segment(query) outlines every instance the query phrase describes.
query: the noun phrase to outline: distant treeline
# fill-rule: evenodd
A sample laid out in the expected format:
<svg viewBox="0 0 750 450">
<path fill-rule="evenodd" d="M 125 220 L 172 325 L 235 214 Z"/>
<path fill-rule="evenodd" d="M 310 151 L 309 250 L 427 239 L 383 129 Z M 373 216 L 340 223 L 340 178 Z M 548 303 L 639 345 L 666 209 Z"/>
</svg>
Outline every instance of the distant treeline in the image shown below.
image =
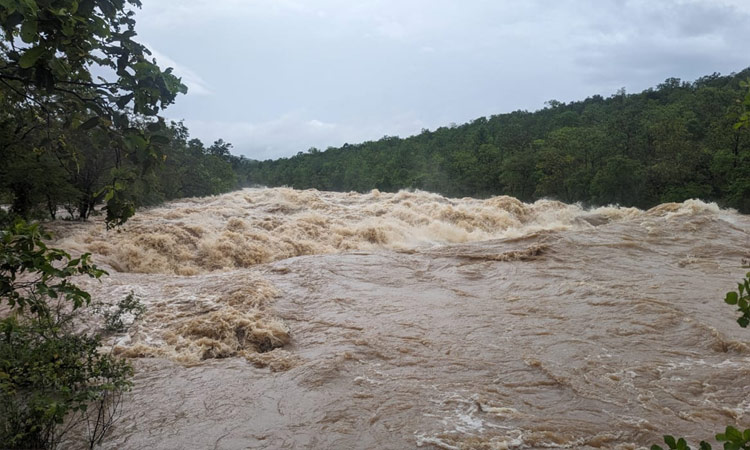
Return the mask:
<svg viewBox="0 0 750 450">
<path fill-rule="evenodd" d="M 290 158 L 262 161 L 242 160 L 238 166 L 241 183 L 341 191 L 366 191 L 376 188 L 383 191 L 416 188 L 448 195 L 481 197 L 505 194 L 529 201 L 544 197 L 588 204 L 616 204 L 642 207 L 694 198 L 717 201 L 722 205 L 750 213 L 750 129 L 734 127 L 743 111 L 742 100 L 748 90 L 739 84 L 750 76 L 750 69 L 729 76 L 709 75 L 690 83 L 672 77 L 657 86 L 636 94 L 626 94 L 624 89 L 607 98 L 595 95 L 582 101 L 566 103 L 550 100 L 545 108 L 535 112 L 520 111 L 480 118 L 460 126 L 443 127 L 407 138 L 385 137 L 377 141 L 320 150 L 313 148 Z"/>
<path fill-rule="evenodd" d="M 8 204 L 12 214 L 27 218 L 56 218 L 62 210 L 68 212 L 61 217 L 85 219 L 114 192 L 122 196 L 127 207 L 146 206 L 177 198 L 220 194 L 240 187 L 236 173 L 244 159 L 230 154 L 231 145 L 221 139 L 206 147 L 199 139 L 189 139 L 188 131 L 182 123 L 161 124 L 157 133 L 150 132 L 148 128 L 156 128 L 153 122 L 133 123 L 132 127 L 142 130 L 145 140 L 137 135 L 129 137 L 123 150 L 114 145 L 109 132 L 100 128 L 65 130 L 54 125 L 48 128 L 33 129 L 21 139 L 14 140 L 15 117 L 0 121 L 0 202 Z M 0 209 L 0 223 L 6 214 Z M 129 213 L 117 212 L 127 217 Z"/>
<path fill-rule="evenodd" d="M 699 198 L 750 213 L 750 127 L 734 127 L 747 107 L 742 101 L 748 90 L 739 83 L 750 76 L 750 69 L 728 76 L 710 75 L 689 83 L 673 78 L 638 94 L 617 93 L 607 98 L 598 95 L 567 104 L 551 100 L 546 108 L 535 112 L 518 111 L 479 119 L 460 126 L 443 127 L 406 138 L 390 137 L 321 151 L 314 148 L 292 157 L 259 162 L 230 154 L 231 144 L 219 140 L 208 146 L 190 137 L 183 123 L 167 124 L 132 115 L 127 135 L 114 137 L 106 128 L 84 124 L 71 127 L 61 118 L 45 118 L 42 127 L 23 103 L 10 103 L 19 111 L 0 111 L 0 204 L 9 204 L 11 212 L 23 217 L 54 218 L 64 209 L 71 218 L 85 219 L 115 193 L 121 201 L 109 203 L 109 208 L 153 205 L 176 198 L 220 194 L 243 186 L 260 185 L 342 191 L 395 191 L 409 187 L 454 196 L 484 197 L 505 194 L 529 201 L 544 197 L 570 202 L 648 207 L 665 202 Z M 133 212 L 111 211 L 117 217 L 127 217 Z M 0 208 L 0 223 L 6 213 Z"/>
</svg>

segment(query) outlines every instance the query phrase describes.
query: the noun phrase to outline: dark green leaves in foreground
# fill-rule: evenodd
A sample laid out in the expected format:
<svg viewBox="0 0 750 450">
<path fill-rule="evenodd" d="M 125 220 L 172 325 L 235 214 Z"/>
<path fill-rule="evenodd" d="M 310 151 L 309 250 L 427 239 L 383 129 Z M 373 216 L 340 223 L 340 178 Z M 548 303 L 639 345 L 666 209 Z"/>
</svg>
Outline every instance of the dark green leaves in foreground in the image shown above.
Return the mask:
<svg viewBox="0 0 750 450">
<path fill-rule="evenodd" d="M 739 311 L 742 315 L 736 320 L 741 327 L 746 328 L 750 323 L 750 271 L 745 276 L 745 278 L 738 285 L 737 291 L 731 291 L 726 294 L 725 298 L 725 302 L 730 305 L 736 305 Z"/>
<path fill-rule="evenodd" d="M 127 195 L 115 185 L 123 179 L 117 175 L 127 168 L 134 174 L 147 174 L 164 158 L 159 147 L 167 144 L 165 123 L 156 116 L 176 100 L 177 95 L 187 93 L 187 88 L 169 68 L 162 70 L 147 47 L 135 41 L 135 10 L 141 6 L 140 0 L 0 0 L 0 160 L 0 203 L 12 203 L 12 212 L 26 219 L 40 216 L 31 214 L 42 203 L 53 218 L 62 203 L 78 210 L 80 218 L 85 219 L 102 200 L 103 186 L 111 186 L 112 195 L 107 199 L 107 226 L 119 225 L 132 215 L 134 206 L 133 196 L 143 187 L 127 183 Z"/>
<path fill-rule="evenodd" d="M 81 309 L 90 303 L 90 295 L 72 283 L 73 276 L 85 275 L 98 279 L 105 273 L 90 262 L 87 254 L 75 259 L 62 250 L 47 247 L 44 241 L 50 237 L 36 225 L 19 221 L 6 229 L 0 230 L 0 306 L 11 311 L 0 320 L 0 448 L 56 449 L 69 432 L 77 435 L 73 441 L 75 448 L 92 448 L 100 442 L 116 416 L 122 393 L 131 387 L 132 368 L 126 361 L 100 351 L 100 338 L 80 327 Z M 119 305 L 119 310 L 135 311 L 139 304 L 131 296 Z M 123 325 L 113 314 L 113 325 Z"/>
<path fill-rule="evenodd" d="M 170 69 L 162 70 L 157 66 L 146 47 L 132 39 L 136 36 L 134 10 L 142 5 L 138 0 L 79 1 L 75 0 L 38 1 L 24 0 L 1 0 L 0 5 L 0 31 L 3 39 L 0 43 L 0 77 L 4 88 L 22 92 L 46 111 L 61 109 L 71 117 L 87 110 L 110 119 L 118 109 L 130 106 L 135 113 L 152 116 L 173 102 L 177 94 L 186 93 L 187 89 Z M 96 78 L 92 73 L 92 68 L 96 68 Z"/>
<path fill-rule="evenodd" d="M 716 440 L 724 443 L 723 450 L 750 450 L 750 429 L 746 429 L 744 433 L 731 426 L 727 426 L 724 433 L 720 433 L 715 436 Z M 664 441 L 667 445 L 669 450 L 691 450 L 684 438 L 675 439 L 672 435 L 664 435 Z M 712 450 L 711 445 L 704 441 L 701 441 L 698 448 L 700 450 Z M 652 445 L 650 450 L 664 450 L 664 448 L 658 445 Z"/>
<path fill-rule="evenodd" d="M 7 302 L 10 307 L 22 310 L 29 308 L 31 314 L 42 315 L 49 314 L 47 299 L 65 299 L 76 309 L 90 302 L 90 295 L 70 282 L 69 278 L 78 275 L 87 275 L 94 278 L 98 278 L 107 273 L 91 264 L 88 253 L 74 259 L 62 250 L 48 248 L 43 241 L 51 236 L 42 231 L 38 225 L 18 221 L 9 228 L 0 232 L 0 300 Z"/>
<path fill-rule="evenodd" d="M 680 438 L 676 440 L 673 436 L 669 435 L 665 435 L 663 438 L 668 447 L 667 448 L 671 450 L 691 450 L 691 447 L 687 445 L 687 443 L 684 438 Z M 710 444 L 706 443 L 705 441 L 701 441 L 699 448 L 701 450 L 710 450 L 711 448 Z M 656 445 L 652 445 L 650 450 L 664 450 L 662 446 Z"/>
</svg>

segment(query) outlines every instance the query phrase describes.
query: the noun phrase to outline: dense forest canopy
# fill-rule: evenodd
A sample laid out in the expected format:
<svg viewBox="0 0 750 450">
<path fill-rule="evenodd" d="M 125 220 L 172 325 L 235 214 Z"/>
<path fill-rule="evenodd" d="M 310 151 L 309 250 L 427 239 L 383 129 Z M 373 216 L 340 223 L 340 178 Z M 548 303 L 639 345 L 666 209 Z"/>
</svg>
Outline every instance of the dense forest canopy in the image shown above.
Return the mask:
<svg viewBox="0 0 750 450">
<path fill-rule="evenodd" d="M 699 198 L 750 212 L 750 129 L 734 127 L 743 114 L 746 89 L 741 84 L 750 74 L 750 68 L 725 77 L 715 73 L 692 82 L 671 78 L 655 87 L 636 94 L 627 94 L 623 89 L 606 99 L 598 94 L 581 101 L 566 103 L 550 100 L 545 108 L 535 112 L 520 111 L 480 118 L 459 126 L 443 127 L 406 138 L 386 136 L 377 141 L 320 150 L 313 148 L 290 158 L 262 161 L 245 161 L 239 175 L 243 184 L 252 184 L 340 191 L 394 190 L 412 188 L 431 191 L 451 196 L 487 196 L 505 194 L 529 201 L 544 197 L 573 202 L 649 207 L 659 203 Z"/>
</svg>

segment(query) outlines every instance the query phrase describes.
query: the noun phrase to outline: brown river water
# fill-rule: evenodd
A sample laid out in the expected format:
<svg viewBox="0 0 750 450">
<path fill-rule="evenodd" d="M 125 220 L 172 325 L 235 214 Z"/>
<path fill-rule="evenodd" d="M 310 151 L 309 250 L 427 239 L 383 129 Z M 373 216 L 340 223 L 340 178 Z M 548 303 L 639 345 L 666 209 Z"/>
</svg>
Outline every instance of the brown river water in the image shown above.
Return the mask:
<svg viewBox="0 0 750 450">
<path fill-rule="evenodd" d="M 57 225 L 58 245 L 74 253 L 87 251 L 111 274 L 100 282 L 80 281 L 101 302 L 116 303 L 132 290 L 149 309 L 143 318 L 109 343 L 117 353 L 131 357 L 137 370 L 134 389 L 126 395 L 122 413 L 103 449 L 363 449 L 648 448 L 666 433 L 706 440 L 729 424 L 750 428 L 750 331 L 735 324 L 736 312 L 721 299 L 744 275 L 743 260 L 750 257 L 750 218 L 697 200 L 661 205 L 650 210 L 609 207 L 589 210 L 548 200 L 526 205 L 512 198 L 452 199 L 424 192 L 349 194 L 279 189 L 248 189 L 216 197 L 183 200 L 139 213 L 118 231 L 106 232 L 101 223 Z"/>
</svg>

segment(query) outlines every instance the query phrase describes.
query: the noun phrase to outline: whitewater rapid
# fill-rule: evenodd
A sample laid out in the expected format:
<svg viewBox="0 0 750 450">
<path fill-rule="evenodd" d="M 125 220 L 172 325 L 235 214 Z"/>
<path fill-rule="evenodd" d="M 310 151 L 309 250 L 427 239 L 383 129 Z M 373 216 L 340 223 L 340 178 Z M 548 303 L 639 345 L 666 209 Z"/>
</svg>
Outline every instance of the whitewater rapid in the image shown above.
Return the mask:
<svg viewBox="0 0 750 450">
<path fill-rule="evenodd" d="M 451 199 L 424 192 L 333 193 L 279 189 L 248 189 L 220 196 L 183 200 L 139 213 L 117 232 L 106 232 L 101 224 L 55 225 L 59 245 L 74 253 L 88 252 L 111 273 L 102 283 L 81 280 L 97 299 L 114 304 L 132 290 L 148 307 L 147 314 L 126 333 L 109 342 L 116 353 L 135 359 L 136 383 L 104 448 L 586 448 L 640 448 L 659 442 L 665 432 L 705 440 L 729 424 L 750 427 L 750 333 L 735 324 L 735 312 L 720 299 L 744 275 L 743 259 L 750 258 L 750 218 L 697 200 L 645 210 L 611 207 L 592 210 L 548 200 L 527 204 L 509 197 Z"/>
</svg>

